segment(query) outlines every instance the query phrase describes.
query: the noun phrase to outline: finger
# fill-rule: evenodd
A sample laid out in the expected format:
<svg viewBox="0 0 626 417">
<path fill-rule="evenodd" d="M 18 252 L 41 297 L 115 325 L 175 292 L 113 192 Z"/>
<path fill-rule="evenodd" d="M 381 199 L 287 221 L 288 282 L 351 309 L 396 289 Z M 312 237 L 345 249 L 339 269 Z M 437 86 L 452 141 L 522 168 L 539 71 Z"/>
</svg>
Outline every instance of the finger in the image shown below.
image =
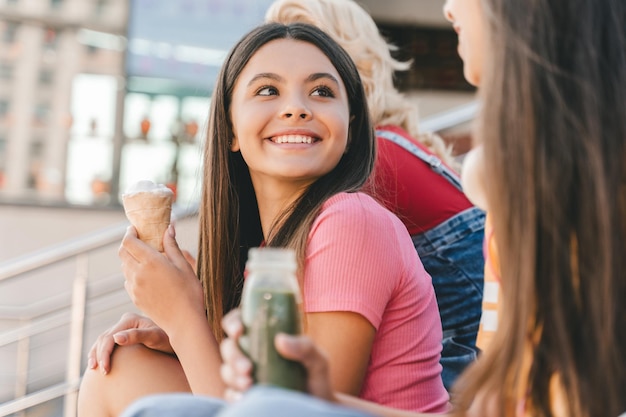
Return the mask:
<svg viewBox="0 0 626 417">
<path fill-rule="evenodd" d="M 222 322 L 222 326 L 229 338 L 238 339 L 243 333 L 244 328 L 241 319 L 241 313 L 240 309 L 233 309 L 223 317 Z"/>
<path fill-rule="evenodd" d="M 108 333 L 112 335 L 120 331 L 139 327 L 142 320 L 145 320 L 145 318 L 135 313 L 130 313 L 128 312 L 123 314 L 116 324 L 109 329 Z"/>
<path fill-rule="evenodd" d="M 228 363 L 232 367 L 234 371 L 240 374 L 249 375 L 252 370 L 252 363 L 249 358 L 244 355 L 235 340 L 227 338 L 223 340 L 220 346 L 220 352 L 225 363 Z"/>
<path fill-rule="evenodd" d="M 129 345 L 137 342 L 131 342 L 130 339 L 129 334 L 132 332 L 129 330 L 125 330 L 127 331 L 122 331 L 118 332 L 113 335 L 113 338 L 116 344 L 121 346 L 125 345 Z"/>
<path fill-rule="evenodd" d="M 242 392 L 233 390 L 229 388 L 227 388 L 224 393 L 224 397 L 227 402 L 235 402 L 241 399 L 243 395 L 243 393 Z"/>
<path fill-rule="evenodd" d="M 332 391 L 328 365 L 328 361 L 324 353 L 315 346 L 310 338 L 303 336 L 294 336 L 283 334 L 276 335 L 275 345 L 279 353 L 286 358 L 301 362 L 307 371 L 308 391 L 312 394 L 318 397 L 333 401 L 334 395 Z"/>
<path fill-rule="evenodd" d="M 250 388 L 253 382 L 251 377 L 247 375 L 240 375 L 231 367 L 227 364 L 222 364 L 220 368 L 220 374 L 223 381 L 229 389 L 237 391 L 244 391 Z"/>
<path fill-rule="evenodd" d="M 134 237 L 138 239 L 138 233 L 136 228 L 133 225 L 129 225 L 131 226 L 128 226 L 126 232 L 126 236 L 130 236 Z"/>
<path fill-rule="evenodd" d="M 182 250 L 182 253 L 188 263 L 190 264 L 194 271 L 194 273 L 197 273 L 197 260 L 190 252 L 186 250 Z"/>
<path fill-rule="evenodd" d="M 102 373 L 106 375 L 110 372 L 110 363 L 111 355 L 115 346 L 115 343 L 112 336 L 108 333 L 101 336 L 98 341 L 98 346 L 96 355 L 96 359 L 100 368 Z"/>
<path fill-rule="evenodd" d="M 118 254 L 121 258 L 124 253 L 138 262 L 152 251 L 157 251 L 138 238 L 137 229 L 131 225 L 127 227 L 126 232 L 121 242 Z"/>
<path fill-rule="evenodd" d="M 275 339 L 275 345 L 278 352 L 283 356 L 288 359 L 301 362 L 307 369 L 311 373 L 327 372 L 327 360 L 324 354 L 317 348 L 309 337 L 303 336 L 296 336 L 279 333 Z"/>
<path fill-rule="evenodd" d="M 235 380 L 235 374 L 232 368 L 226 364 L 222 364 L 220 367 L 220 375 L 222 379 L 222 381 L 227 385 L 225 386 L 232 387 L 234 390 Z"/>
<path fill-rule="evenodd" d="M 98 367 L 98 362 L 102 356 L 106 356 L 103 350 L 109 349 L 106 344 L 110 344 L 111 353 L 114 347 L 115 341 L 114 339 L 112 343 L 109 339 L 114 338 L 115 333 L 139 326 L 141 320 L 147 320 L 144 318 L 134 313 L 124 313 L 118 322 L 112 327 L 99 336 L 97 340 L 90 349 L 88 355 L 88 367 L 91 369 Z"/>
<path fill-rule="evenodd" d="M 166 345 L 166 341 L 164 339 L 164 334 L 159 329 L 153 328 L 148 329 L 130 329 L 118 332 L 113 335 L 114 341 L 119 345 L 123 345 L 142 344 L 151 348 L 161 348 Z"/>
<path fill-rule="evenodd" d="M 91 347 L 89 351 L 87 356 L 88 360 L 88 369 L 93 369 L 97 368 L 98 364 L 97 359 L 97 345 L 95 342 Z"/>
<path fill-rule="evenodd" d="M 164 234 L 163 239 L 163 243 L 164 251 L 168 259 L 178 268 L 182 270 L 193 269 L 188 261 L 185 257 L 176 240 L 176 232 L 174 227 L 171 223 Z"/>
</svg>

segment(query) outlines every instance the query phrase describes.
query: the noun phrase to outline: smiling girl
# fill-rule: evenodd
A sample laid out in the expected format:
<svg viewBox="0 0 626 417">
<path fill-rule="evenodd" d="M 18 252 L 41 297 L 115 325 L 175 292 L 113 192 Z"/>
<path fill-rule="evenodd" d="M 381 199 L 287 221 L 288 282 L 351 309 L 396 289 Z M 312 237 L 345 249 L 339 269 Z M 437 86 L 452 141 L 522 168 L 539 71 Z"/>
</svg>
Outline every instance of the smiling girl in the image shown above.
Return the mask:
<svg viewBox="0 0 626 417">
<path fill-rule="evenodd" d="M 239 304 L 248 248 L 264 245 L 295 248 L 298 258 L 307 334 L 325 351 L 331 365 L 333 389 L 403 409 L 440 412 L 446 409 L 448 398 L 440 377 L 441 325 L 431 281 L 412 246 L 409 234 L 398 218 L 359 190 L 373 170 L 375 143 L 362 84 L 356 69 L 346 52 L 320 30 L 311 26 L 270 24 L 250 32 L 234 48 L 224 63 L 213 95 L 206 143 L 200 221 L 200 244 L 197 277 L 176 244 L 173 228 L 164 236 L 165 257 L 141 243 L 131 226 L 119 248 L 127 289 L 135 305 L 148 317 L 126 316 L 95 343 L 80 391 L 79 414 L 91 417 L 117 415 L 131 400 L 148 393 L 182 391 L 221 397 L 225 388 L 219 374 L 221 361 L 217 346 L 223 335 L 219 322 L 224 314 Z"/>
</svg>

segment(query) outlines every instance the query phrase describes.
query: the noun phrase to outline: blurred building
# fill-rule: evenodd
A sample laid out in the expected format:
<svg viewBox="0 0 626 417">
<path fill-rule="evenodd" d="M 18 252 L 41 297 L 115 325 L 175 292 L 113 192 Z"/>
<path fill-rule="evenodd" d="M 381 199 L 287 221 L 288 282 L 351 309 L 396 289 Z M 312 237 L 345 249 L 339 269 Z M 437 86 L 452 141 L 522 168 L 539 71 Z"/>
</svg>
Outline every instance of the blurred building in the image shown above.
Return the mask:
<svg viewBox="0 0 626 417">
<path fill-rule="evenodd" d="M 118 195 L 129 183 L 146 178 L 169 184 L 183 201 L 195 200 L 199 191 L 200 148 L 214 78 L 226 52 L 243 33 L 262 20 L 269 0 L 0 0 L 0 203 L 23 202 L 29 204 L 109 205 L 118 203 Z M 421 116 L 427 116 L 473 100 L 473 89 L 463 80 L 462 65 L 456 51 L 456 35 L 443 17 L 441 0 L 357 0 L 370 12 L 390 41 L 400 47 L 398 58 L 413 61 L 413 69 L 397 75 L 398 86 L 418 102 Z"/>
<path fill-rule="evenodd" d="M 71 140 L 75 119 L 71 110 L 73 84 L 79 74 L 86 73 L 104 75 L 123 81 L 124 36 L 128 11 L 127 0 L 5 0 L 0 3 L 0 192 L 3 199 L 12 200 L 65 201 L 67 151 Z M 92 133 L 97 134 L 99 119 L 96 113 L 91 121 Z"/>
</svg>

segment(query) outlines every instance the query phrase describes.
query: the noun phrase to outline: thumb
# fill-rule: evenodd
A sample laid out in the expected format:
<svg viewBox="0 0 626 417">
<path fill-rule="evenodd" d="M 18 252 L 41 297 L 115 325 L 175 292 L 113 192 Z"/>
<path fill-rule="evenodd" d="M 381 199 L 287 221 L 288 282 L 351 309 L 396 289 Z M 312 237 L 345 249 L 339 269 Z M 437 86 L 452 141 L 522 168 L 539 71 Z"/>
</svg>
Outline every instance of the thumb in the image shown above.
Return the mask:
<svg viewBox="0 0 626 417">
<path fill-rule="evenodd" d="M 275 343 L 276 348 L 279 353 L 286 358 L 296 361 L 301 362 L 310 373 L 318 373 L 323 374 L 328 372 L 328 362 L 326 357 L 315 345 L 309 337 L 303 336 L 294 336 L 281 333 L 276 336 Z"/>
<path fill-rule="evenodd" d="M 127 330 L 119 331 L 112 336 L 116 344 L 121 345 L 128 345 L 144 343 L 144 340 L 146 335 L 142 332 L 137 329 L 129 329 Z"/>
<path fill-rule="evenodd" d="M 118 332 L 112 336 L 116 344 L 121 345 L 125 345 L 142 344 L 148 347 L 154 347 L 160 345 L 162 342 L 162 334 L 155 329 L 151 328 L 152 329 L 130 329 Z"/>
<path fill-rule="evenodd" d="M 311 339 L 305 336 L 293 336 L 281 333 L 276 336 L 275 343 L 278 352 L 285 358 L 300 362 L 307 369 L 308 389 L 310 394 L 333 402 L 334 396 L 330 380 L 329 367 L 328 360 L 325 354 L 315 346 Z"/>
</svg>

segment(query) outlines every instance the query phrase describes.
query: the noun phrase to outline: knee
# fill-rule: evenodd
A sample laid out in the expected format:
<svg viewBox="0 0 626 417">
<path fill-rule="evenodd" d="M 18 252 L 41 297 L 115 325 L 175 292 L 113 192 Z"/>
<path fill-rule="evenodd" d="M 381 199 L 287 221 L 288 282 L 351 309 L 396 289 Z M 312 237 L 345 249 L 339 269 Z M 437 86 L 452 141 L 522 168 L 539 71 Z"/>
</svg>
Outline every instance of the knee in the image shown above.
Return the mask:
<svg viewBox="0 0 626 417">
<path fill-rule="evenodd" d="M 110 372 L 105 375 L 100 369 L 88 369 L 84 374 L 79 391 L 78 404 L 79 416 L 112 415 L 117 415 L 134 401 L 143 396 L 160 392 L 183 392 L 190 391 L 184 372 L 177 359 L 170 355 L 149 349 L 141 344 L 116 348 L 112 356 Z M 91 412 L 95 409 L 103 410 L 101 414 Z"/>
<path fill-rule="evenodd" d="M 111 359 L 111 367 L 109 372 L 105 374 L 100 367 L 86 369 L 83 375 L 78 394 L 78 402 L 79 416 L 87 416 L 92 412 L 83 412 L 96 408 L 107 409 L 110 402 L 108 397 L 115 388 L 122 380 L 130 377 L 129 373 L 131 370 L 125 362 L 132 363 L 133 357 L 139 357 L 141 354 L 141 348 L 134 346 L 116 348 L 113 353 Z"/>
<path fill-rule="evenodd" d="M 105 374 L 102 368 L 98 367 L 94 369 L 89 368 L 85 370 L 81 386 L 84 385 L 100 385 L 109 383 L 114 379 L 121 377 L 132 369 L 138 363 L 147 360 L 148 349 L 142 345 L 131 345 L 129 346 L 119 346 L 115 348 L 111 355 L 110 366 L 110 370 Z"/>
</svg>

